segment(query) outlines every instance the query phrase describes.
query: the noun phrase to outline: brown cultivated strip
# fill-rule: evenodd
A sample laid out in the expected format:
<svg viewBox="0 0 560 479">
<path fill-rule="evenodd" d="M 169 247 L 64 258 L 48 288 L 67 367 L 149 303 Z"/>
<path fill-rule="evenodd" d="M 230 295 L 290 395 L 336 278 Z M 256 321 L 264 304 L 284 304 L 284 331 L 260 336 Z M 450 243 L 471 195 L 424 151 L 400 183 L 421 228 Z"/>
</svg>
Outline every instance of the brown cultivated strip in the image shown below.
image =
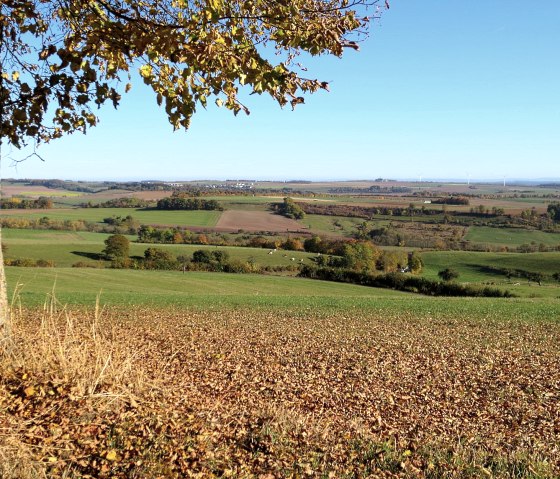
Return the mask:
<svg viewBox="0 0 560 479">
<path fill-rule="evenodd" d="M 101 316 L 82 311 L 55 313 L 23 311 L 14 326 L 14 341 L 3 362 L 0 389 L 0 477 L 136 477 L 252 477 L 266 479 L 286 477 L 558 477 L 560 460 L 560 323 L 492 319 L 480 320 L 355 312 L 326 314 L 252 311 L 246 309 L 204 312 L 140 310 L 129 311 L 107 310 Z"/>
</svg>

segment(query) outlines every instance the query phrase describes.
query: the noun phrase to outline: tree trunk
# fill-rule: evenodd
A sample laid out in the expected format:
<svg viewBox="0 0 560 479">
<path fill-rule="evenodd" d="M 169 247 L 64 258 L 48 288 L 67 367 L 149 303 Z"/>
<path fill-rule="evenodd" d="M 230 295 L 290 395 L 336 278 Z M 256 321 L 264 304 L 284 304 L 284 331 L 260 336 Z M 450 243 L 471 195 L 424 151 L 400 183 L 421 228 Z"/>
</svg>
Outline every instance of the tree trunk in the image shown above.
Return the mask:
<svg viewBox="0 0 560 479">
<path fill-rule="evenodd" d="M 9 336 L 9 309 L 7 293 L 7 288 L 5 276 L 5 272 L 2 248 L 0 246 L 0 342 L 8 338 Z M 1 243 L 2 236 L 1 233 L 1 225 L 0 227 L 0 245 Z"/>
</svg>

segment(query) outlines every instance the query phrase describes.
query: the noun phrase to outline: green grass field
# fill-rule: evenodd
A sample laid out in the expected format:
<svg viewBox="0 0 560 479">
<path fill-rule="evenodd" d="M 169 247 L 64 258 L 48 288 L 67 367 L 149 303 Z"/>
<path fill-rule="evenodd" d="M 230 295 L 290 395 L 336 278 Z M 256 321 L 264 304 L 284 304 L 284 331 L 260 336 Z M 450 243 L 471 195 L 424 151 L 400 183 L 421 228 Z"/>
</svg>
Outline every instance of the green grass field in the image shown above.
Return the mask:
<svg viewBox="0 0 560 479">
<path fill-rule="evenodd" d="M 517 295 L 524 297 L 541 297 L 560 298 L 560 284 L 552 280 L 547 280 L 540 286 L 523 278 L 513 278 L 509 281 L 506 276 L 489 271 L 488 267 L 515 269 L 533 272 L 539 272 L 549 275 L 560 271 L 560 253 L 496 253 L 452 251 L 438 252 L 434 251 L 422 253 L 424 264 L 423 276 L 432 279 L 438 279 L 437 273 L 446 268 L 453 268 L 459 272 L 458 282 L 479 283 L 493 283 L 502 289 L 506 289 Z"/>
<path fill-rule="evenodd" d="M 23 258 L 53 260 L 60 267 L 69 267 L 79 261 L 91 262 L 91 257 L 101 253 L 105 246 L 103 241 L 110 235 L 98 233 L 43 230 L 29 230 L 3 229 L 3 241 L 8 248 L 4 255 L 8 259 Z M 150 247 L 155 247 L 170 251 L 176 256 L 181 255 L 189 256 L 198 249 L 223 250 L 228 251 L 232 260 L 253 261 L 263 266 L 286 266 L 301 263 L 309 264 L 316 254 L 293 251 L 279 251 L 269 254 L 270 250 L 261 248 L 231 247 L 222 247 L 199 245 L 166 245 L 139 243 L 130 243 L 130 256 L 143 256 L 145 250 Z M 136 236 L 129 236 L 129 240 L 134 240 Z"/>
<path fill-rule="evenodd" d="M 79 231 L 37 230 L 29 229 L 20 229 L 4 228 L 2 231 L 3 242 L 14 245 L 19 244 L 31 245 L 40 244 L 67 243 L 88 243 L 99 244 L 103 242 L 110 234 Z M 136 235 L 125 235 L 131 240 L 136 239 Z"/>
<path fill-rule="evenodd" d="M 447 251 L 441 252 L 431 251 L 422 254 L 425 264 L 423 275 L 430 279 L 438 279 L 437 272 L 450 266 L 460 273 L 459 282 L 480 284 L 491 283 L 498 287 L 509 290 L 522 297 L 543 297 L 558 298 L 560 294 L 560 285 L 548 278 L 541 286 L 529 283 L 527 279 L 515 278 L 508 280 L 505 275 L 490 271 L 490 267 L 515 269 L 543 273 L 549 276 L 560 271 L 560 253 L 502 253 Z M 110 235 L 98 233 L 43 230 L 29 230 L 3 229 L 4 241 L 7 247 L 5 254 L 6 259 L 27 258 L 36 260 L 41 259 L 54 261 L 57 267 L 65 268 L 79 262 L 95 265 L 105 246 L 103 241 Z M 198 249 L 223 250 L 228 252 L 231 260 L 252 261 L 263 266 L 286 266 L 298 264 L 312 264 L 316 255 L 312 253 L 285 251 L 280 250 L 271 254 L 269 249 L 226 246 L 222 247 L 199 245 L 164 245 L 130 242 L 130 256 L 142 256 L 148 247 L 160 248 L 171 252 L 176 256 L 182 255 L 189 257 Z M 102 265 L 109 266 L 109 262 L 102 260 Z M 135 236 L 129 236 L 129 240 L 134 240 Z"/>
<path fill-rule="evenodd" d="M 49 299 L 53 292 L 60 303 L 79 306 L 93 306 L 99 293 L 101 304 L 116 307 L 138 306 L 185 307 L 204 310 L 242 308 L 256 308 L 274 311 L 298 310 L 304 319 L 309 313 L 315 316 L 337 311 L 351 319 L 353 311 L 370 311 L 377 316 L 386 314 L 397 320 L 399 313 L 408 318 L 478 318 L 482 320 L 508 317 L 512 320 L 543 321 L 560 320 L 560 301 L 548 299 L 441 298 L 437 298 L 361 286 L 287 277 L 195 272 L 186 273 L 165 271 L 98 270 L 67 268 L 23 268 L 7 267 L 7 279 L 10 298 L 14 298 L 14 289 L 18 292 L 14 305 L 39 306 Z"/>
<path fill-rule="evenodd" d="M 543 231 L 508 228 L 503 228 L 481 227 L 476 226 L 470 227 L 465 239 L 474 243 L 482 243 L 509 246 L 518 246 L 522 244 L 529 244 L 534 241 L 537 244 L 543 243 L 547 246 L 555 246 L 560 245 L 560 233 L 548 233 Z"/>
<path fill-rule="evenodd" d="M 54 288 L 56 296 L 62 303 L 90 305 L 94 303 L 97 294 L 101 293 L 103 303 L 110 305 L 143 305 L 150 304 L 162 306 L 189 305 L 204 308 L 215 305 L 234 306 L 269 305 L 273 307 L 307 306 L 314 308 L 336 304 L 341 301 L 346 305 L 374 302 L 380 298 L 396 297 L 405 299 L 413 295 L 393 291 L 346 284 L 342 284 L 287 277 L 197 272 L 114 270 L 108 269 L 48 268 L 23 268 L 7 267 L 7 274 L 10 296 L 17 289 L 22 303 L 27 306 L 42 304 Z"/>
<path fill-rule="evenodd" d="M 15 217 L 39 218 L 46 217 L 59 220 L 82 220 L 94 222 L 102 222 L 104 218 L 115 216 L 131 216 L 142 224 L 190 226 L 199 227 L 211 227 L 215 226 L 221 214 L 219 211 L 176 211 L 148 210 L 129 208 L 70 208 L 66 209 L 53 209 L 42 212 L 25 212 L 25 210 L 19 210 L 15 213 L 9 215 Z"/>
<path fill-rule="evenodd" d="M 311 215 L 306 215 L 304 219 L 299 221 L 303 225 L 309 228 L 313 233 L 321 235 L 338 236 L 349 236 L 356 232 L 356 226 L 363 222 L 364 220 L 360 218 L 351 218 L 339 216 Z"/>
</svg>

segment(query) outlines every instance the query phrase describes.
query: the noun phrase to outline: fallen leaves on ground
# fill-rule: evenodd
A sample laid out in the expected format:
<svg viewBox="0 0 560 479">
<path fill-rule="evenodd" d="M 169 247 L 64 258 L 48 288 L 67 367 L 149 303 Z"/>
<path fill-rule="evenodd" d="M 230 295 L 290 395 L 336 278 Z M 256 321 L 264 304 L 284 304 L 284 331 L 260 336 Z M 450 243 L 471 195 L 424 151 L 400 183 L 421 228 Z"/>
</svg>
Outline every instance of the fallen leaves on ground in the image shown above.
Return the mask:
<svg viewBox="0 0 560 479">
<path fill-rule="evenodd" d="M 136 309 L 125 312 L 116 309 L 105 311 L 101 325 L 113 373 L 104 375 L 86 394 L 75 373 L 65 375 L 63 364 L 42 368 L 39 364 L 4 362 L 0 384 L 0 464 L 2 477 L 32 477 L 16 473 L 18 457 L 28 465 L 23 470 L 43 470 L 48 477 L 245 477 L 265 479 L 292 477 L 553 477 L 560 475 L 560 323 L 552 321 L 520 321 L 497 318 L 475 319 L 357 312 L 315 313 L 236 310 L 204 312 Z M 15 324 L 15 348 L 29 348 L 39 323 L 37 311 L 24 311 Z M 130 373 L 120 375 L 112 357 L 121 359 L 128 350 Z M 85 325 L 92 321 L 90 312 L 70 312 Z M 87 326 L 83 328 L 83 354 L 88 354 Z"/>
</svg>

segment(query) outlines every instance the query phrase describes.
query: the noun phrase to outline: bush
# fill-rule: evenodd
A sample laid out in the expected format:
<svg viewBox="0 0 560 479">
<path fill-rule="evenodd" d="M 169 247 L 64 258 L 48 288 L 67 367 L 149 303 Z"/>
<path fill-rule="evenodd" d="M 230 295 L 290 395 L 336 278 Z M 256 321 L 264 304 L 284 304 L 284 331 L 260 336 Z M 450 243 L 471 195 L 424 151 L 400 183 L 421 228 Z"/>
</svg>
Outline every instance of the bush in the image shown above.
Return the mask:
<svg viewBox="0 0 560 479">
<path fill-rule="evenodd" d="M 16 258 L 14 259 L 5 259 L 3 263 L 7 266 L 28 267 L 36 267 L 38 263 L 34 260 L 29 258 Z"/>
<path fill-rule="evenodd" d="M 438 276 L 444 281 L 451 281 L 456 279 L 459 277 L 459 273 L 455 270 L 451 268 L 447 268 L 438 272 Z"/>
<path fill-rule="evenodd" d="M 93 262 L 79 261 L 77 262 L 72 264 L 73 269 L 74 268 L 104 268 L 104 264 L 101 262 Z"/>
<path fill-rule="evenodd" d="M 169 270 L 179 269 L 179 264 L 174 255 L 167 251 L 157 248 L 151 247 L 146 249 L 144 253 L 144 258 L 143 265 L 146 269 Z"/>
<path fill-rule="evenodd" d="M 297 238 L 287 238 L 281 245 L 282 249 L 290 251 L 302 251 L 304 250 L 304 246 L 301 240 Z"/>
<path fill-rule="evenodd" d="M 52 260 L 38 259 L 36 262 L 36 266 L 39 267 L 55 267 L 56 265 L 54 261 Z"/>
</svg>

